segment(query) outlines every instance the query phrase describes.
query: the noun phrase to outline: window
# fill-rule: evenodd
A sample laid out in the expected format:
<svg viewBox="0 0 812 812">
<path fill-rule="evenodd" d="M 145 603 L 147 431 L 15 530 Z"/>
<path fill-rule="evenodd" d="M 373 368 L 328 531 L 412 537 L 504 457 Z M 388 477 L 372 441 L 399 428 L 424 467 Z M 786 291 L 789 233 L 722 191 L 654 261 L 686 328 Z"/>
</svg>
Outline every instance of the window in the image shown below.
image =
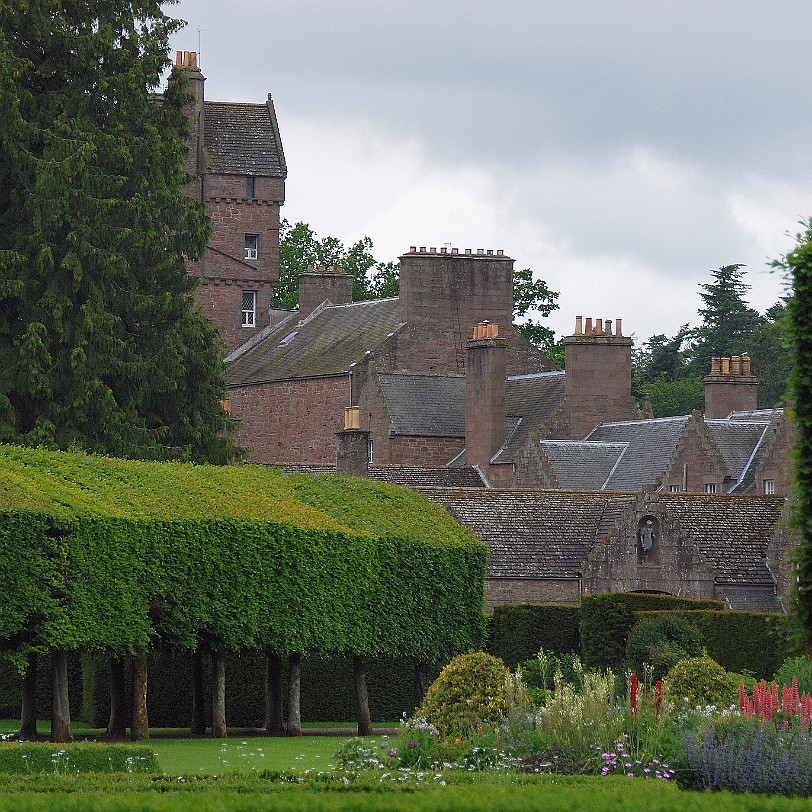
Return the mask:
<svg viewBox="0 0 812 812">
<path fill-rule="evenodd" d="M 716 483 L 706 483 L 704 487 L 705 493 L 712 494 L 716 494 Z"/>
<path fill-rule="evenodd" d="M 764 495 L 775 495 L 775 481 L 772 479 L 766 479 L 763 481 L 764 491 Z"/>
<path fill-rule="evenodd" d="M 255 198 L 255 178 L 252 176 L 248 176 L 246 180 L 246 195 L 247 199 L 251 199 Z"/>
<path fill-rule="evenodd" d="M 256 260 L 258 257 L 258 235 L 245 234 L 244 260 Z"/>
<path fill-rule="evenodd" d="M 242 319 L 241 323 L 243 327 L 255 327 L 256 303 L 256 291 L 242 291 Z"/>
<path fill-rule="evenodd" d="M 373 442 L 371 438 L 368 440 L 367 453 L 367 460 L 369 465 L 372 465 L 374 461 Z"/>
<path fill-rule="evenodd" d="M 669 492 L 674 493 L 679 493 L 680 491 L 680 487 L 681 486 L 673 484 L 669 486 Z"/>
</svg>

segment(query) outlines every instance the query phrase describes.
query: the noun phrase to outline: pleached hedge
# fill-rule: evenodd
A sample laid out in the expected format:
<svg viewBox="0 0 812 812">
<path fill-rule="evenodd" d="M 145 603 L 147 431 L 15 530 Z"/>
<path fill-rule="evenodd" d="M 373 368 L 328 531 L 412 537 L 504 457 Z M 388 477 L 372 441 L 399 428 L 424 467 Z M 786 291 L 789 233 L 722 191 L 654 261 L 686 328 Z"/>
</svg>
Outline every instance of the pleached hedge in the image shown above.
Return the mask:
<svg viewBox="0 0 812 812">
<path fill-rule="evenodd" d="M 451 518 L 446 511 L 412 491 L 367 480 L 334 475 L 285 475 L 273 469 L 246 465 L 222 467 L 128 461 L 0 445 L 0 581 L 3 585 L 3 610 L 0 614 L 0 653 L 21 659 L 27 653 L 66 650 L 125 656 L 161 643 L 189 651 L 202 644 L 225 653 L 271 649 L 281 654 L 357 654 L 370 657 L 411 657 L 430 663 L 443 663 L 456 653 L 481 646 L 484 624 L 482 609 L 487 551 L 474 535 Z"/>
</svg>

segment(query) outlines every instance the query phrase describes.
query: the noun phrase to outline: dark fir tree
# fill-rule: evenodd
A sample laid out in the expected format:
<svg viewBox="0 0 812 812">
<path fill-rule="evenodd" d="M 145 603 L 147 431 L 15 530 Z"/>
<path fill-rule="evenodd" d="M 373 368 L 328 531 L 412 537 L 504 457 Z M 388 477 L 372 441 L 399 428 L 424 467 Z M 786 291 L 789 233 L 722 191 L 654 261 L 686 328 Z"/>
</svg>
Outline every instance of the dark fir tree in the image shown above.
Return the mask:
<svg viewBox="0 0 812 812">
<path fill-rule="evenodd" d="M 209 229 L 202 208 L 182 194 L 186 95 L 180 82 L 170 84 L 161 104 L 151 95 L 167 65 L 168 38 L 181 24 L 165 15 L 158 0 L 87 0 L 81 3 L 52 0 L 0 1 L 0 440 L 132 457 L 174 457 L 222 463 L 234 456 L 223 407 L 223 370 L 215 335 L 206 321 L 196 314 L 193 302 L 194 279 L 185 272 L 184 259 L 201 257 Z"/>
</svg>

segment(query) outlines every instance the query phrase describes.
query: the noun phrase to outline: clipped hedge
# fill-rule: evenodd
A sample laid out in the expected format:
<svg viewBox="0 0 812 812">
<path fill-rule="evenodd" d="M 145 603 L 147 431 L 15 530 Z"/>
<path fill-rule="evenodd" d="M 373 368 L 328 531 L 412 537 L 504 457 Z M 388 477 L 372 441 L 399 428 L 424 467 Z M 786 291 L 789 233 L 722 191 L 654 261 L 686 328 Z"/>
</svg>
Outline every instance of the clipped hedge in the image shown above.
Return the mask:
<svg viewBox="0 0 812 812">
<path fill-rule="evenodd" d="M 636 613 L 648 610 L 708 610 L 721 611 L 724 607 L 723 602 L 714 600 L 697 600 L 650 593 L 602 593 L 582 596 L 580 630 L 582 658 L 589 667 L 611 668 L 618 671 L 624 667 L 626 659 L 626 644 L 629 632 L 637 620 Z"/>
<path fill-rule="evenodd" d="M 786 658 L 803 653 L 795 640 L 790 618 L 786 615 L 754 612 L 732 611 L 719 612 L 715 611 L 687 610 L 679 612 L 700 631 L 708 655 L 727 670 L 736 673 L 751 672 L 756 679 L 771 679 Z M 639 618 L 661 616 L 664 612 L 639 612 Z"/>
<path fill-rule="evenodd" d="M 503 660 L 510 668 L 515 669 L 518 664 L 534 657 L 541 648 L 559 654 L 580 652 L 580 606 L 555 604 L 521 604 L 497 606 L 487 621 L 487 641 L 485 650 Z"/>
<path fill-rule="evenodd" d="M 484 629 L 482 601 L 487 549 L 441 507 L 406 489 L 338 475 L 290 476 L 259 466 L 198 466 L 176 463 L 145 463 L 0 445 L 0 488 L 4 509 L 0 516 L 0 576 L 7 585 L 0 625 L 0 639 L 6 652 L 78 650 L 126 655 L 160 640 L 190 650 L 204 641 L 226 653 L 273 646 L 278 653 L 355 653 L 367 656 L 412 657 L 441 664 L 460 651 L 481 646 Z"/>
<path fill-rule="evenodd" d="M 156 756 L 149 747 L 141 745 L 91 743 L 87 742 L 67 744 L 0 742 L 0 774 L 39 774 L 44 773 L 74 775 L 78 773 L 161 773 Z"/>
</svg>

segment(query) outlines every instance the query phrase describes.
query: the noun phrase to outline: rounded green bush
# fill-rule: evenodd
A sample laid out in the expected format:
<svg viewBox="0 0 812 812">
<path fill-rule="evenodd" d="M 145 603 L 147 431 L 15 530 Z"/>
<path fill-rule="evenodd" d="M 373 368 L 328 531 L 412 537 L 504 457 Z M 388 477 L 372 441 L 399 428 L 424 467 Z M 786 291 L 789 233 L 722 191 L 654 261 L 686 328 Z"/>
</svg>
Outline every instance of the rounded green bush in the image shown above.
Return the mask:
<svg viewBox="0 0 812 812">
<path fill-rule="evenodd" d="M 722 666 L 707 655 L 699 657 L 689 658 L 678 663 L 669 670 L 664 681 L 665 693 L 678 705 L 693 707 L 700 705 L 713 705 L 717 707 L 726 707 L 735 701 L 738 689 L 738 681 L 725 670 Z"/>
<path fill-rule="evenodd" d="M 812 693 L 812 659 L 806 656 L 787 658 L 782 664 L 776 673 L 774 678 L 780 687 L 782 685 L 791 686 L 793 678 L 797 679 L 798 685 L 799 693 L 807 692 Z"/>
<path fill-rule="evenodd" d="M 455 657 L 442 671 L 430 688 L 422 704 L 414 714 L 423 717 L 432 724 L 445 736 L 462 736 L 484 722 L 497 720 L 505 714 L 506 692 L 505 682 L 509 672 L 502 660 L 483 652 L 472 652 Z"/>
<path fill-rule="evenodd" d="M 627 659 L 630 666 L 641 673 L 645 663 L 653 667 L 653 678 L 658 679 L 664 677 L 667 672 L 681 660 L 702 655 L 702 638 L 699 630 L 682 615 L 668 613 L 657 617 L 643 618 L 631 629 L 627 642 Z"/>
</svg>

